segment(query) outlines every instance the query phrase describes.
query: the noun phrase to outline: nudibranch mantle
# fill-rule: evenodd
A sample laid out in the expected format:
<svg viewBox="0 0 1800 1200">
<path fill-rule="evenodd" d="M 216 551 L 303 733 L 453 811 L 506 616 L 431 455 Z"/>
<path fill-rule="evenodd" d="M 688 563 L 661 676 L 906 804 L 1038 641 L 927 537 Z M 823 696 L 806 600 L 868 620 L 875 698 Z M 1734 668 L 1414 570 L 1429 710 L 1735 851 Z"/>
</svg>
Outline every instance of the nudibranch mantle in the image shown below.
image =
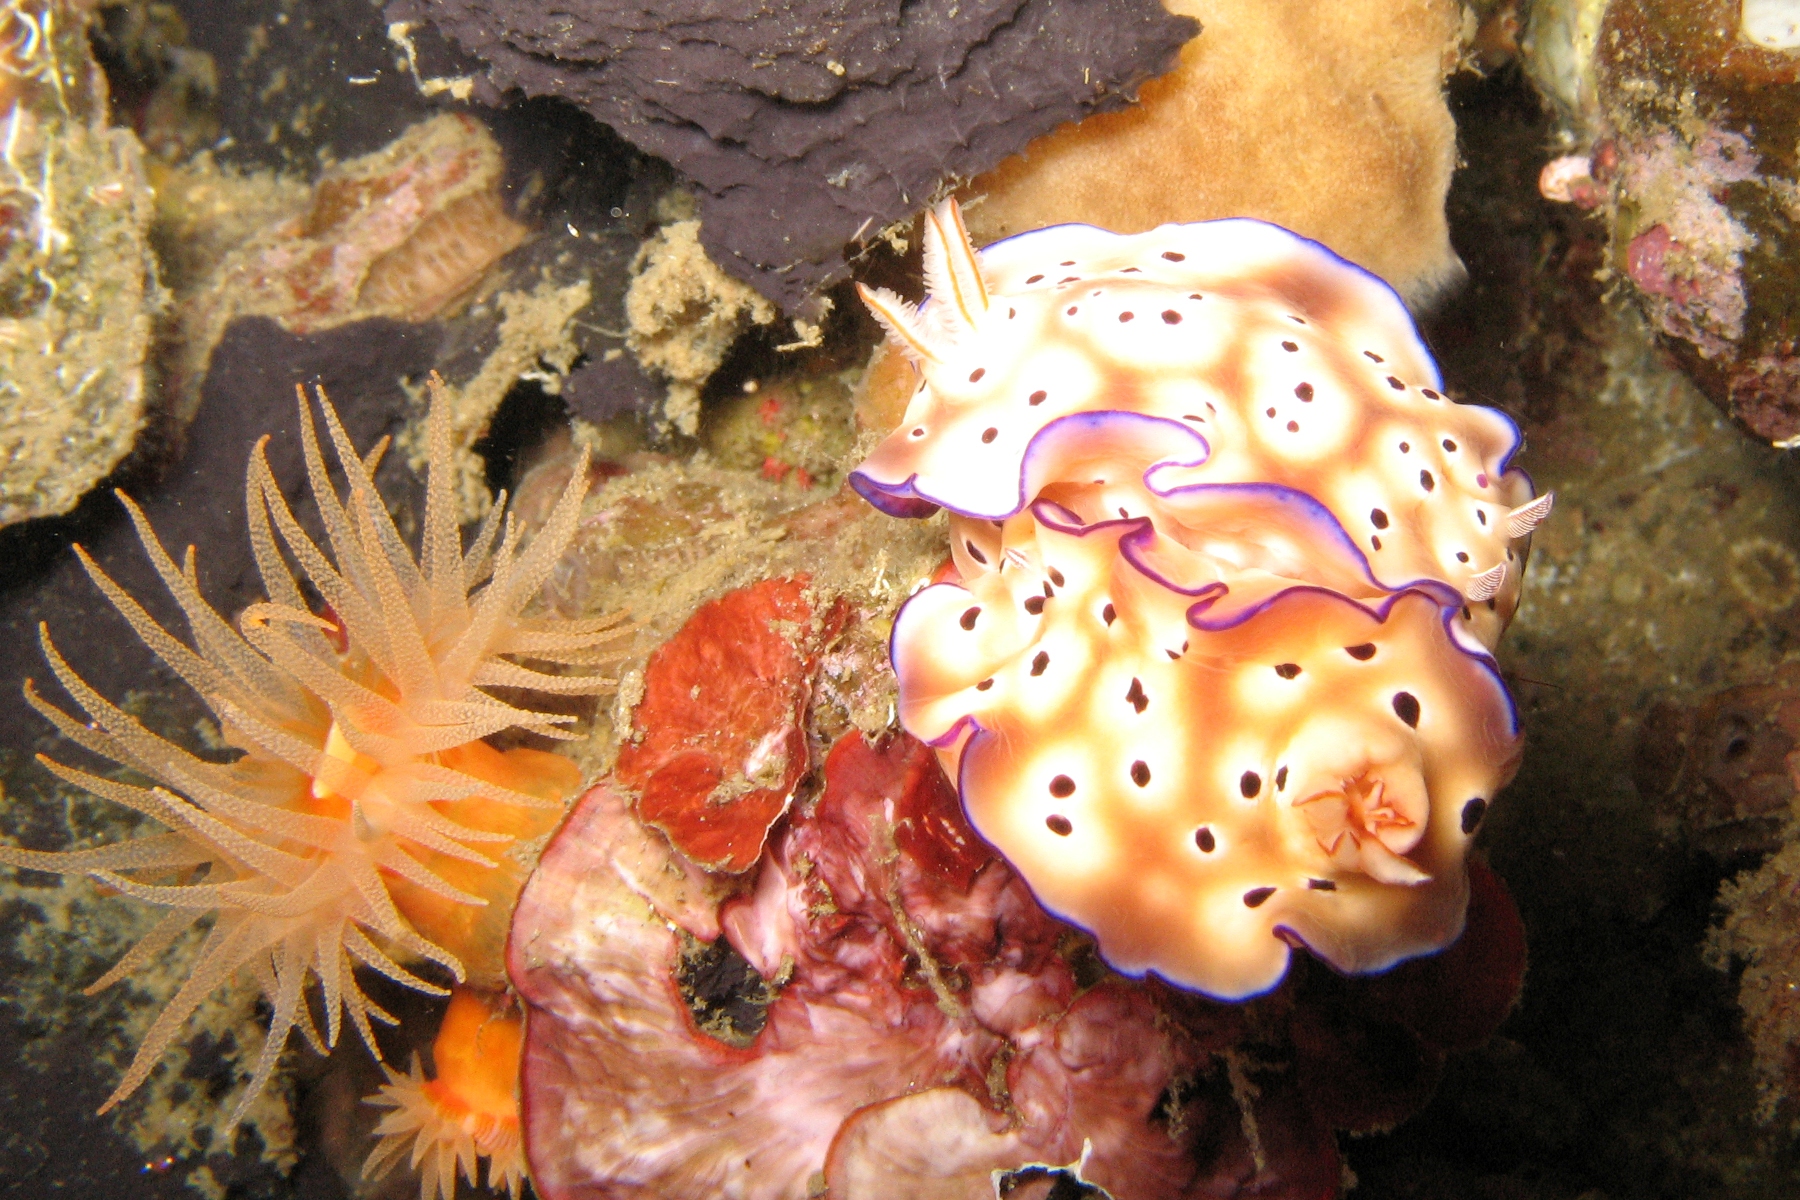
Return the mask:
<svg viewBox="0 0 1800 1200">
<path fill-rule="evenodd" d="M 1490 646 L 1518 601 L 1517 542 L 1548 510 L 1508 517 L 1533 499 L 1530 479 L 1509 463 L 1520 441 L 1516 426 L 1498 410 L 1449 402 L 1434 364 L 1401 300 L 1385 283 L 1313 242 L 1263 221 L 1236 219 L 1168 226 L 1130 237 L 1072 224 L 1021 234 L 973 254 L 957 214 L 947 207 L 929 217 L 928 300 L 917 312 L 889 292 L 866 293 L 871 307 L 918 366 L 922 380 L 899 428 L 850 477 L 860 494 L 890 515 L 919 516 L 941 506 L 960 516 L 1001 521 L 1048 497 L 1084 513 L 1139 512 L 1156 500 L 1168 537 L 1205 538 L 1180 515 L 1210 485 L 1233 484 L 1297 492 L 1314 500 L 1321 535 L 1354 544 L 1383 590 L 1436 580 L 1501 614 L 1473 624 Z M 1108 452 L 1114 439 L 1163 447 L 1135 472 L 1089 470 L 1094 463 L 1136 456 Z M 1127 415 L 1152 418 L 1155 431 L 1121 428 Z M 1078 483 L 1082 505 L 1060 495 Z"/>
<path fill-rule="evenodd" d="M 1167 227 L 1131 237 L 1071 224 L 1018 236 L 976 253 L 951 202 L 926 216 L 924 305 L 865 289 L 864 299 L 921 376 L 902 423 L 850 477 L 857 491 L 891 516 L 949 510 L 955 578 L 919 591 L 897 618 L 891 646 L 904 728 L 937 747 L 974 827 L 1012 862 L 1047 908 L 1092 932 L 1111 966 L 1234 1000 L 1274 987 L 1298 944 L 1344 971 L 1370 972 L 1443 947 L 1460 935 L 1468 897 L 1463 855 L 1493 796 L 1515 772 L 1522 746 L 1516 712 L 1491 654 L 1515 609 L 1530 535 L 1551 504 L 1510 461 L 1521 438 L 1501 412 L 1452 402 L 1403 304 L 1386 284 L 1315 243 L 1247 218 Z"/>
</svg>

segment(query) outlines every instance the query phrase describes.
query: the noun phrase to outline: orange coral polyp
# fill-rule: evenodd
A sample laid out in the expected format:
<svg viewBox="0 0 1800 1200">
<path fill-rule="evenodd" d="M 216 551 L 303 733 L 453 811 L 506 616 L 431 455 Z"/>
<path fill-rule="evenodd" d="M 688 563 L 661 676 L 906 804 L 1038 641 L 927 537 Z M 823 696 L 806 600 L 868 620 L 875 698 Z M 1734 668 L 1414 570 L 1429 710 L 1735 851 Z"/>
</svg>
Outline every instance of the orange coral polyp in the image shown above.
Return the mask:
<svg viewBox="0 0 1800 1200">
<path fill-rule="evenodd" d="M 372 1021 L 393 1021 L 360 987 L 359 965 L 431 995 L 446 991 L 409 968 L 427 959 L 457 978 L 500 984 L 506 920 L 527 868 L 507 848 L 548 831 L 580 779 L 573 764 L 538 750 L 495 750 L 480 739 L 510 729 L 567 739 L 572 718 L 496 698 L 488 688 L 578 695 L 610 690 L 611 679 L 566 671 L 615 658 L 611 645 L 625 630 L 615 617 L 570 621 L 522 616 L 574 535 L 587 473 L 580 466 L 529 546 L 497 504 L 466 550 L 456 524 L 447 402 L 433 377 L 424 531 L 417 556 L 407 549 L 373 484 L 378 452 L 359 456 L 321 392 L 320 413 L 349 495 L 333 487 L 306 396 L 300 409 L 305 467 L 327 537 L 323 548 L 299 526 L 259 444 L 250 460 L 246 492 L 251 542 L 269 599 L 246 608 L 234 628 L 201 597 L 192 551 L 180 566 L 165 552 L 140 510 L 122 497 L 149 560 L 186 616 L 188 640 L 169 633 L 77 547 L 89 576 L 145 643 L 204 699 L 239 759 L 213 763 L 164 740 L 88 686 L 41 634 L 48 664 L 83 716 L 73 716 L 26 689 L 27 700 L 68 739 L 155 782 L 141 787 L 44 760 L 61 779 L 154 818 L 168 831 L 88 850 L 52 854 L 0 846 L 0 865 L 91 876 L 120 893 L 170 911 L 95 987 L 125 979 L 209 914 L 213 919 L 188 979 L 153 1023 L 106 1109 L 136 1089 L 208 995 L 247 969 L 273 1006 L 269 1033 L 232 1123 L 266 1083 L 293 1029 L 321 1052 L 334 1044 L 346 1019 L 374 1052 Z M 327 1026 L 317 1029 L 305 993 L 317 981 Z M 329 607 L 330 621 L 310 609 L 303 583 Z"/>
<path fill-rule="evenodd" d="M 447 896 L 389 872 L 384 874 L 387 888 L 402 916 L 423 935 L 461 960 L 471 984 L 496 988 L 504 985 L 504 950 L 511 913 L 529 870 L 506 854 L 504 844 L 488 855 L 491 865 L 421 848 L 411 852 L 431 873 L 466 895 L 480 899 L 479 905 Z M 435 755 L 441 766 L 495 785 L 506 793 L 538 795 L 550 804 L 535 809 L 478 795 L 455 800 L 433 801 L 431 807 L 457 826 L 505 835 L 511 842 L 526 842 L 549 833 L 562 818 L 561 798 L 572 795 L 581 782 L 580 771 L 569 758 L 520 746 L 501 752 L 479 741 Z"/>
<path fill-rule="evenodd" d="M 508 995 L 460 987 L 455 989 L 432 1048 L 435 1075 L 426 1079 L 415 1056 L 407 1075 L 385 1067 L 387 1081 L 367 1103 L 389 1109 L 375 1129 L 380 1140 L 363 1167 L 364 1178 L 380 1178 L 405 1154 L 419 1175 L 421 1200 L 454 1197 L 459 1174 L 472 1185 L 479 1181 L 478 1159 L 487 1159 L 487 1187 L 520 1197 L 525 1171 L 518 1092 L 523 1036 L 523 1017 Z"/>
<path fill-rule="evenodd" d="M 459 989 L 453 995 L 432 1049 L 436 1075 L 426 1087 L 444 1113 L 492 1120 L 517 1126 L 519 1115 L 517 1088 L 524 1027 L 516 1011 L 501 1015 L 471 991 Z"/>
<path fill-rule="evenodd" d="M 347 820 L 350 816 L 352 801 L 337 789 L 337 785 L 322 774 L 313 777 L 307 796 L 300 801 L 304 811 L 335 820 Z M 344 763 L 356 770 L 372 776 L 379 770 L 378 764 L 351 748 L 339 725 L 334 721 L 328 731 L 323 751 L 325 757 Z"/>
</svg>

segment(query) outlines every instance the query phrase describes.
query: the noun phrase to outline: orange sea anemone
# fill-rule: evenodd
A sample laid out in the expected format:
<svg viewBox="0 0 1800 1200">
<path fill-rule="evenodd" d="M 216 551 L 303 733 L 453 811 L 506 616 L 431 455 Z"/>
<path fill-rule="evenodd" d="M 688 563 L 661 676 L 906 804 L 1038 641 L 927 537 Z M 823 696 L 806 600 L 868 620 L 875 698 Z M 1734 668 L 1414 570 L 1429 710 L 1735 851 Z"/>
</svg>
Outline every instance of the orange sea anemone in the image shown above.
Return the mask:
<svg viewBox="0 0 1800 1200">
<path fill-rule="evenodd" d="M 526 1173 L 517 1093 L 523 1033 L 522 1015 L 509 996 L 456 988 L 433 1046 L 434 1076 L 425 1078 L 416 1054 L 406 1075 L 383 1065 L 389 1081 L 366 1102 L 387 1109 L 375 1131 L 380 1140 L 363 1167 L 364 1178 L 381 1178 L 410 1147 L 410 1162 L 420 1179 L 420 1200 L 455 1197 L 458 1172 L 472 1185 L 478 1184 L 478 1159 L 487 1159 L 487 1189 L 505 1191 L 518 1200 Z"/>
<path fill-rule="evenodd" d="M 497 503 L 465 552 L 456 523 L 447 406 L 434 377 L 424 533 L 418 559 L 408 551 L 376 491 L 373 472 L 384 446 L 359 457 L 321 390 L 318 403 L 348 494 L 332 485 L 305 393 L 300 404 L 305 463 L 330 552 L 301 530 L 258 444 L 250 459 L 247 483 L 250 536 L 268 599 L 245 608 L 234 628 L 200 596 L 192 547 L 178 568 L 135 505 L 122 497 L 147 554 L 187 618 L 189 640 L 172 636 L 77 547 L 88 574 L 149 647 L 205 700 L 237 760 L 209 762 L 163 739 L 84 683 L 40 631 L 48 664 L 86 718 L 71 716 L 25 688 L 29 702 L 71 740 L 154 781 L 144 787 L 41 759 L 60 778 L 153 818 L 168 830 L 93 849 L 52 854 L 0 846 L 0 865 L 91 876 L 123 894 L 171 910 L 90 992 L 129 976 L 209 913 L 214 917 L 189 977 L 154 1022 L 102 1113 L 136 1089 L 205 998 L 245 968 L 274 1009 L 268 1035 L 232 1124 L 266 1083 L 294 1028 L 321 1052 L 335 1045 L 345 1015 L 374 1052 L 371 1019 L 393 1023 L 354 978 L 359 964 L 424 993 L 447 994 L 408 967 L 430 960 L 457 978 L 499 985 L 506 919 L 527 869 L 504 849 L 552 828 L 580 777 L 568 759 L 533 749 L 496 750 L 481 739 L 508 729 L 567 739 L 572 719 L 491 695 L 493 687 L 568 694 L 608 691 L 610 679 L 559 671 L 605 661 L 625 629 L 616 617 L 570 620 L 521 617 L 573 537 L 587 474 L 582 463 L 530 545 Z M 304 996 L 310 979 L 319 981 L 327 1025 L 321 1037 Z M 309 609 L 303 584 L 325 603 L 328 619 Z"/>
</svg>

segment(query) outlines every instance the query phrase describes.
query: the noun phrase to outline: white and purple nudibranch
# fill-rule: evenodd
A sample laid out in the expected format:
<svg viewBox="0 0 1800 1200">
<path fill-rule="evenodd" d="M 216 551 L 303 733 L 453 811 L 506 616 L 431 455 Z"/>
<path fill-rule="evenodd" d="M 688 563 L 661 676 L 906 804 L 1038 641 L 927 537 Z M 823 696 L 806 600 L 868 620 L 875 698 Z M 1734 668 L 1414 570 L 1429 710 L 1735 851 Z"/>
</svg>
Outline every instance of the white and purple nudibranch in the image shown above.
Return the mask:
<svg viewBox="0 0 1800 1200">
<path fill-rule="evenodd" d="M 919 377 L 903 422 L 850 477 L 859 494 L 896 517 L 948 511 L 957 580 L 923 588 L 900 611 L 892 641 L 903 726 L 937 748 L 975 828 L 1012 862 L 1048 909 L 1092 932 L 1110 965 L 1228 999 L 1258 994 L 1277 984 L 1296 945 L 1347 972 L 1369 972 L 1442 948 L 1461 933 L 1468 896 L 1463 856 L 1492 798 L 1517 769 L 1519 718 L 1491 654 L 1517 605 L 1530 533 L 1551 508 L 1510 461 L 1521 439 L 1503 413 L 1450 401 L 1409 314 L 1389 286 L 1315 243 L 1263 222 L 1242 219 L 1167 226 L 1133 237 L 1072 224 L 1021 235 L 975 252 L 952 202 L 926 215 L 926 302 L 916 309 L 886 290 L 862 294 Z"/>
</svg>

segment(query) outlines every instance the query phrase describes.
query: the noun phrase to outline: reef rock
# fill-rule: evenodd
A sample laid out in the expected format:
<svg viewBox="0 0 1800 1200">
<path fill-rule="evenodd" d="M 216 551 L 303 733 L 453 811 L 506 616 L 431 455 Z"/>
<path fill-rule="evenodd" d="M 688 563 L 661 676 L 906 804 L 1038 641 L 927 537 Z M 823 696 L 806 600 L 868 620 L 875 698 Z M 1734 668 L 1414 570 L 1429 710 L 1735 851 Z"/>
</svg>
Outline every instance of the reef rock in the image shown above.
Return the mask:
<svg viewBox="0 0 1800 1200">
<path fill-rule="evenodd" d="M 705 4 L 664 5 L 653 10 L 600 0 L 553 4 L 538 0 L 397 0 L 386 8 L 392 22 L 427 22 L 487 64 L 488 97 L 510 89 L 568 99 L 682 172 L 700 188 L 702 235 L 709 256 L 797 316 L 817 318 L 816 291 L 846 274 L 845 247 L 922 208 L 946 181 L 975 176 L 1062 123 L 1127 104 L 1143 81 L 1166 70 L 1196 25 L 1150 0 L 988 0 L 919 6 L 818 3 L 736 14 Z"/>
<path fill-rule="evenodd" d="M 1800 667 L 1787 663 L 1766 680 L 1725 689 L 1691 707 L 1663 699 L 1652 706 L 1645 717 L 1634 752 L 1633 779 L 1641 795 L 1656 801 L 1663 825 L 1691 845 L 1726 862 L 1747 854 L 1765 854 L 1779 847 L 1795 813 L 1796 782 L 1787 761 L 1800 740 Z"/>
<path fill-rule="evenodd" d="M 1800 1093 L 1800 827 L 1795 822 L 1800 781 L 1794 749 L 1800 742 L 1800 667 L 1788 662 L 1760 681 L 1725 689 L 1690 707 L 1662 701 L 1651 710 L 1639 738 L 1634 775 L 1639 789 L 1659 802 L 1665 823 L 1698 849 L 1729 862 L 1766 854 L 1760 863 L 1723 884 L 1718 899 L 1721 920 L 1710 932 L 1707 950 L 1715 967 L 1740 971 L 1737 997 L 1763 1089 L 1763 1107 L 1768 1114 Z"/>
<path fill-rule="evenodd" d="M 227 254 L 182 308 L 179 352 L 171 367 L 170 387 L 181 416 L 192 416 L 210 357 L 231 321 L 251 316 L 271 317 L 290 333 L 313 334 L 374 317 L 420 323 L 437 315 L 474 286 L 486 270 L 523 241 L 529 231 L 511 217 L 500 191 L 503 164 L 498 144 L 482 125 L 464 114 L 444 114 L 415 125 L 383 149 L 327 169 L 308 194 L 293 195 L 294 208 Z"/>
<path fill-rule="evenodd" d="M 129 452 L 146 417 L 145 362 L 151 339 L 151 317 L 161 295 L 147 237 L 153 205 L 140 144 L 132 131 L 108 127 L 108 85 L 86 42 L 87 5 L 63 0 L 19 0 L 0 8 L 0 365 L 0 525 L 66 512 Z"/>
<path fill-rule="evenodd" d="M 1545 64 L 1534 73 L 1571 116 L 1567 135 L 1577 151 L 1546 166 L 1542 189 L 1547 197 L 1598 209 L 1610 228 L 1611 267 L 1690 376 L 1742 427 L 1777 446 L 1800 446 L 1800 328 L 1792 317 L 1800 278 L 1793 271 L 1800 245 L 1800 124 L 1793 115 L 1800 86 L 1800 47 L 1782 40 L 1784 6 L 1712 0 L 1614 0 L 1609 5 L 1583 4 L 1565 37 L 1541 37 L 1528 45 Z"/>
</svg>

